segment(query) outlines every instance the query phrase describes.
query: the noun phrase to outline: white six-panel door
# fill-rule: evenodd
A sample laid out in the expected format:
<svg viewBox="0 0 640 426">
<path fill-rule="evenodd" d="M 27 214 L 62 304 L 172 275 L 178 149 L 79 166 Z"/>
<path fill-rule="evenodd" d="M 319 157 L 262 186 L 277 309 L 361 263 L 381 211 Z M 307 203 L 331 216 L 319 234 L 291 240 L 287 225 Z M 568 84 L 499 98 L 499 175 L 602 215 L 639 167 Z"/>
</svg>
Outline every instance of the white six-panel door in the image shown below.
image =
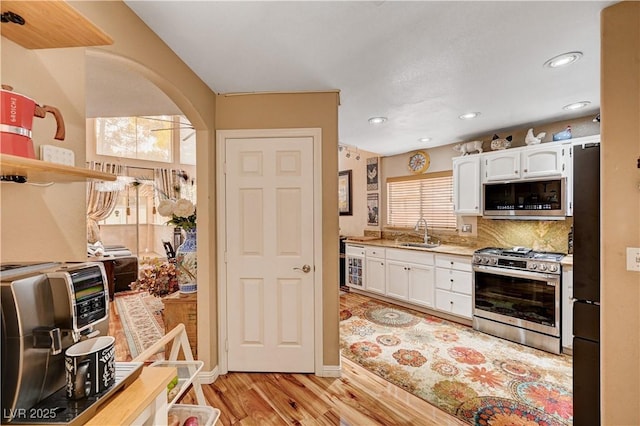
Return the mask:
<svg viewBox="0 0 640 426">
<path fill-rule="evenodd" d="M 313 137 L 266 137 L 225 139 L 225 154 L 226 288 L 227 334 L 228 343 L 227 364 L 229 371 L 314 372 L 314 156 Z"/>
</svg>

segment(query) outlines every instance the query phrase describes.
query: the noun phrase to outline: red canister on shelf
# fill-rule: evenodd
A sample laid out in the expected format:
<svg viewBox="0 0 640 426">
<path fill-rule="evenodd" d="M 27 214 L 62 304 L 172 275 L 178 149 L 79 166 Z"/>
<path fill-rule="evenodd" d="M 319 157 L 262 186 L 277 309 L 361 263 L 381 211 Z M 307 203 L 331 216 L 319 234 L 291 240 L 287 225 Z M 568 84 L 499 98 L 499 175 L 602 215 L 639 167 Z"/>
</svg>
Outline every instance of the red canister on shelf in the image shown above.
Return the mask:
<svg viewBox="0 0 640 426">
<path fill-rule="evenodd" d="M 0 100 L 0 153 L 36 159 L 31 133 L 34 116 L 44 118 L 46 113 L 50 113 L 55 117 L 57 128 L 54 138 L 60 140 L 64 140 L 65 136 L 65 129 L 63 117 L 58 109 L 54 107 L 45 105 L 43 106 L 38 105 L 34 100 L 23 95 L 12 91 L 12 87 L 4 85 L 2 85 Z"/>
</svg>

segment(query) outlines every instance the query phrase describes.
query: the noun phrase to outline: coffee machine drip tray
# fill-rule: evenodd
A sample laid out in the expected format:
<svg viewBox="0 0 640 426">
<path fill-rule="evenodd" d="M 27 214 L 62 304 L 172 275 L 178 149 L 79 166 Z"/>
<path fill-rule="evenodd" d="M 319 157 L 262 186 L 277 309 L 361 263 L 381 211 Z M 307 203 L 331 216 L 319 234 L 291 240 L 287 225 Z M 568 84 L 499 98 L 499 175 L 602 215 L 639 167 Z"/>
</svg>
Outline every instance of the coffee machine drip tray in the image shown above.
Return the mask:
<svg viewBox="0 0 640 426">
<path fill-rule="evenodd" d="M 130 384 L 140 375 L 144 362 L 116 362 L 116 382 L 111 388 L 99 394 L 78 400 L 67 399 L 65 387 L 63 387 L 31 408 L 27 409 L 18 409 L 13 413 L 14 417 L 8 424 L 43 424 L 82 425 L 89 421 L 96 413 L 98 409 L 113 395 Z"/>
</svg>

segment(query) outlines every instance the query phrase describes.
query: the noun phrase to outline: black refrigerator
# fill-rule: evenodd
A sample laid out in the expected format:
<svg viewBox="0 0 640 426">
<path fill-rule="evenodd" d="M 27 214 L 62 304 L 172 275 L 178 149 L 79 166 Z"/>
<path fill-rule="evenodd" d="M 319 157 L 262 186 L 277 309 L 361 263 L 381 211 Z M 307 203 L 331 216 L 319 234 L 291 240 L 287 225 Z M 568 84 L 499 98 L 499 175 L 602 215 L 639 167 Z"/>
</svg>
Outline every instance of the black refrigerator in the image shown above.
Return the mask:
<svg viewBox="0 0 640 426">
<path fill-rule="evenodd" d="M 598 143 L 573 146 L 574 167 L 573 208 L 573 293 L 574 300 L 573 311 L 573 371 L 574 425 L 600 425 L 600 147 Z"/>
</svg>

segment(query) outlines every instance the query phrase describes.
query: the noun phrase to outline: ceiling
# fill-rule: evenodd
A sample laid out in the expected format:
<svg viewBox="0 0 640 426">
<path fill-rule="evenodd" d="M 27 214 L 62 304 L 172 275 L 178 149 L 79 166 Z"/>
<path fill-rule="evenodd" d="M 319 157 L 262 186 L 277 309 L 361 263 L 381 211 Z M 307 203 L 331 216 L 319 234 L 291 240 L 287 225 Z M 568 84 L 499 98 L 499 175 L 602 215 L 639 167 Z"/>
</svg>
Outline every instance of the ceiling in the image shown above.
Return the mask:
<svg viewBox="0 0 640 426">
<path fill-rule="evenodd" d="M 339 124 L 339 142 L 343 144 L 383 155 L 390 155 L 472 139 L 503 130 L 599 113 L 600 11 L 614 2 L 591 1 L 467 2 L 441 2 L 351 1 L 329 2 L 291 1 L 287 2 L 201 1 L 124 1 L 216 93 L 251 92 L 340 91 Z M 91 78 L 88 89 L 90 116 L 105 115 L 100 111 L 111 106 L 111 115 L 119 115 L 123 105 L 114 98 L 120 90 L 136 90 L 136 105 L 129 106 L 134 115 L 167 114 L 174 105 L 161 93 L 145 95 L 146 90 L 157 91 L 150 83 L 128 80 L 132 73 L 98 58 L 89 58 L 89 74 L 100 73 L 99 78 Z M 567 67 L 553 69 L 542 66 L 548 59 L 571 50 L 583 52 L 582 59 Z M 587 108 L 572 112 L 563 110 L 563 106 L 579 101 L 591 101 Z M 367 120 L 375 116 L 388 117 L 385 123 L 373 127 Z M 470 111 L 481 112 L 474 120 L 460 120 L 459 116 Z M 425 137 L 431 138 L 430 143 L 417 141 Z"/>
</svg>

